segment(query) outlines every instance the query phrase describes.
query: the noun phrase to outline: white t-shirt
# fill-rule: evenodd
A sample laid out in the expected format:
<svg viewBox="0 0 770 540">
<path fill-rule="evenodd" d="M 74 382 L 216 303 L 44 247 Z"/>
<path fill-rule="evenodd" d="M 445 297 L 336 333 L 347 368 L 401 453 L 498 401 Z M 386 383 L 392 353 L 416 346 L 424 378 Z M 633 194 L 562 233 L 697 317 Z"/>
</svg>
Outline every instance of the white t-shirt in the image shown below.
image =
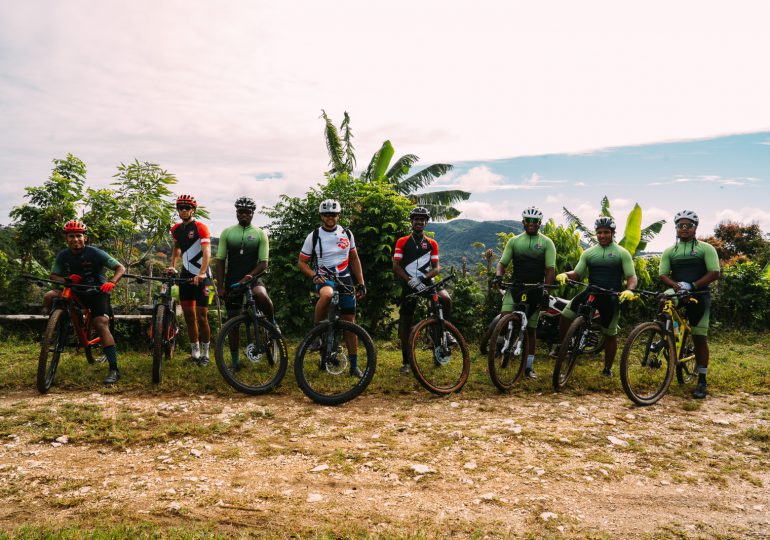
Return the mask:
<svg viewBox="0 0 770 540">
<path fill-rule="evenodd" d="M 340 276 L 349 274 L 349 252 L 356 249 L 355 242 L 352 231 L 349 238 L 342 226 L 338 225 L 334 231 L 327 231 L 319 227 L 318 241 L 315 247 L 319 270 L 324 269 Z M 301 256 L 306 263 L 312 259 L 313 243 L 313 233 L 310 233 L 306 238 L 301 249 Z"/>
</svg>

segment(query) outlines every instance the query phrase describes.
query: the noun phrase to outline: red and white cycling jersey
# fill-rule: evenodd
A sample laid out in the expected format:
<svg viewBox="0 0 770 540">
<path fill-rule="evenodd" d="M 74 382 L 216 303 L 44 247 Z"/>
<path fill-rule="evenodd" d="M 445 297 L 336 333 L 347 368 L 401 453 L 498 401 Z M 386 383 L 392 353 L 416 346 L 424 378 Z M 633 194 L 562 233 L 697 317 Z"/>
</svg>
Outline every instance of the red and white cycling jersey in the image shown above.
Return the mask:
<svg viewBox="0 0 770 540">
<path fill-rule="evenodd" d="M 191 222 L 186 224 L 182 222 L 176 224 L 171 228 L 171 233 L 176 243 L 181 248 L 183 275 L 196 275 L 200 272 L 202 261 L 202 244 L 210 244 L 211 240 L 209 229 L 206 225 L 195 220 L 191 220 Z"/>
<path fill-rule="evenodd" d="M 356 249 L 355 242 L 352 232 L 346 231 L 343 227 L 338 225 L 334 231 L 327 231 L 319 226 L 318 233 L 318 241 L 315 250 L 319 272 L 326 271 L 342 276 L 349 273 L 349 252 Z M 306 238 L 301 249 L 300 257 L 306 262 L 311 261 L 313 254 L 313 233 L 311 232 Z"/>
</svg>

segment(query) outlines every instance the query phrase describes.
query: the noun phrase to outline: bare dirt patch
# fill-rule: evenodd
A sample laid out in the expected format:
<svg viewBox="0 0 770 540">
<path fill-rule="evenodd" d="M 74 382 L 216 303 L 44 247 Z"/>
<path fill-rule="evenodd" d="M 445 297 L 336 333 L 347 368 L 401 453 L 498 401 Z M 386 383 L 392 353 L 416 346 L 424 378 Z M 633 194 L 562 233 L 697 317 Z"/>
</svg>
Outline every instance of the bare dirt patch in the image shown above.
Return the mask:
<svg viewBox="0 0 770 540">
<path fill-rule="evenodd" d="M 326 408 L 292 396 L 242 397 L 195 396 L 166 398 L 64 392 L 46 396 L 12 392 L 0 397 L 0 530 L 36 523 L 51 528 L 149 522 L 165 527 L 207 528 L 234 535 L 344 535 L 458 537 L 552 536 L 557 537 L 770 537 L 770 397 L 743 394 L 707 399 L 700 407 L 670 395 L 653 408 L 632 408 L 623 396 L 529 395 L 436 399 L 418 391 L 398 398 L 366 395 L 342 407 Z"/>
</svg>

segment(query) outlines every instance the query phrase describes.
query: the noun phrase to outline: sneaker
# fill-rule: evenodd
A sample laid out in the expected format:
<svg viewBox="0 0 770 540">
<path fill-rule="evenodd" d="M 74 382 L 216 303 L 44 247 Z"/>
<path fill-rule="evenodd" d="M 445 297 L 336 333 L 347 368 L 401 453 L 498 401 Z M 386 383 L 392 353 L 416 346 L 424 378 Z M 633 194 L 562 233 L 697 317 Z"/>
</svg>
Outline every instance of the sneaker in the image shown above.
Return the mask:
<svg viewBox="0 0 770 540">
<path fill-rule="evenodd" d="M 557 359 L 559 356 L 559 347 L 558 345 L 554 347 L 549 354 L 549 357 L 555 359 Z"/>
<path fill-rule="evenodd" d="M 692 393 L 692 397 L 696 399 L 704 399 L 708 394 L 707 387 L 706 383 L 699 383 L 696 388 Z"/>
<path fill-rule="evenodd" d="M 403 364 L 400 369 L 400 373 L 403 375 L 409 375 L 411 371 L 410 365 L 408 364 Z"/>
<path fill-rule="evenodd" d="M 525 377 L 535 380 L 539 378 L 538 377 L 534 369 L 535 368 L 526 368 L 525 371 Z"/>
<path fill-rule="evenodd" d="M 350 375 L 351 377 L 355 377 L 360 379 L 363 378 L 363 372 L 357 367 L 351 367 L 350 371 Z"/>
<path fill-rule="evenodd" d="M 610 378 L 613 376 L 613 372 L 611 368 L 606 368 L 606 367 L 602 370 L 601 374 L 606 377 Z"/>
<path fill-rule="evenodd" d="M 230 373 L 236 373 L 242 370 L 242 366 L 240 363 L 236 363 L 238 364 L 233 364 L 227 368 Z"/>
<path fill-rule="evenodd" d="M 196 364 L 200 367 L 204 367 L 210 364 L 210 358 L 206 355 L 202 355 L 196 362 Z"/>
<path fill-rule="evenodd" d="M 103 382 L 105 384 L 115 384 L 120 378 L 120 373 L 118 369 L 109 369 L 108 373 Z"/>
<path fill-rule="evenodd" d="M 201 354 L 199 345 L 196 343 L 191 345 L 191 356 L 193 361 L 196 362 L 201 358 Z"/>
</svg>

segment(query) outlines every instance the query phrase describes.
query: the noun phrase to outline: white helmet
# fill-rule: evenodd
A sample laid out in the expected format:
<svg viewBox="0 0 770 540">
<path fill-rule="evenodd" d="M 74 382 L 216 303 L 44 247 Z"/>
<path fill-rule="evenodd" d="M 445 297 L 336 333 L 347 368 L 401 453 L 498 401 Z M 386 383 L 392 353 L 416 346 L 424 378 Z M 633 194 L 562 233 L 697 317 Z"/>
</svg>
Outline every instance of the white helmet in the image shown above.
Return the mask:
<svg viewBox="0 0 770 540">
<path fill-rule="evenodd" d="M 616 224 L 613 218 L 608 216 L 600 216 L 595 222 L 594 227 L 595 229 L 604 228 L 608 228 L 614 231 L 616 228 Z"/>
<path fill-rule="evenodd" d="M 674 220 L 674 224 L 678 223 L 680 220 L 685 219 L 691 220 L 697 226 L 699 222 L 699 217 L 694 211 L 688 210 L 682 210 L 675 215 Z"/>
<path fill-rule="evenodd" d="M 340 203 L 336 200 L 330 199 L 326 199 L 320 203 L 319 208 L 319 213 L 337 213 L 337 214 L 341 213 L 341 207 Z"/>
<path fill-rule="evenodd" d="M 522 219 L 532 218 L 542 220 L 544 214 L 537 208 L 532 206 L 522 211 Z"/>
</svg>

